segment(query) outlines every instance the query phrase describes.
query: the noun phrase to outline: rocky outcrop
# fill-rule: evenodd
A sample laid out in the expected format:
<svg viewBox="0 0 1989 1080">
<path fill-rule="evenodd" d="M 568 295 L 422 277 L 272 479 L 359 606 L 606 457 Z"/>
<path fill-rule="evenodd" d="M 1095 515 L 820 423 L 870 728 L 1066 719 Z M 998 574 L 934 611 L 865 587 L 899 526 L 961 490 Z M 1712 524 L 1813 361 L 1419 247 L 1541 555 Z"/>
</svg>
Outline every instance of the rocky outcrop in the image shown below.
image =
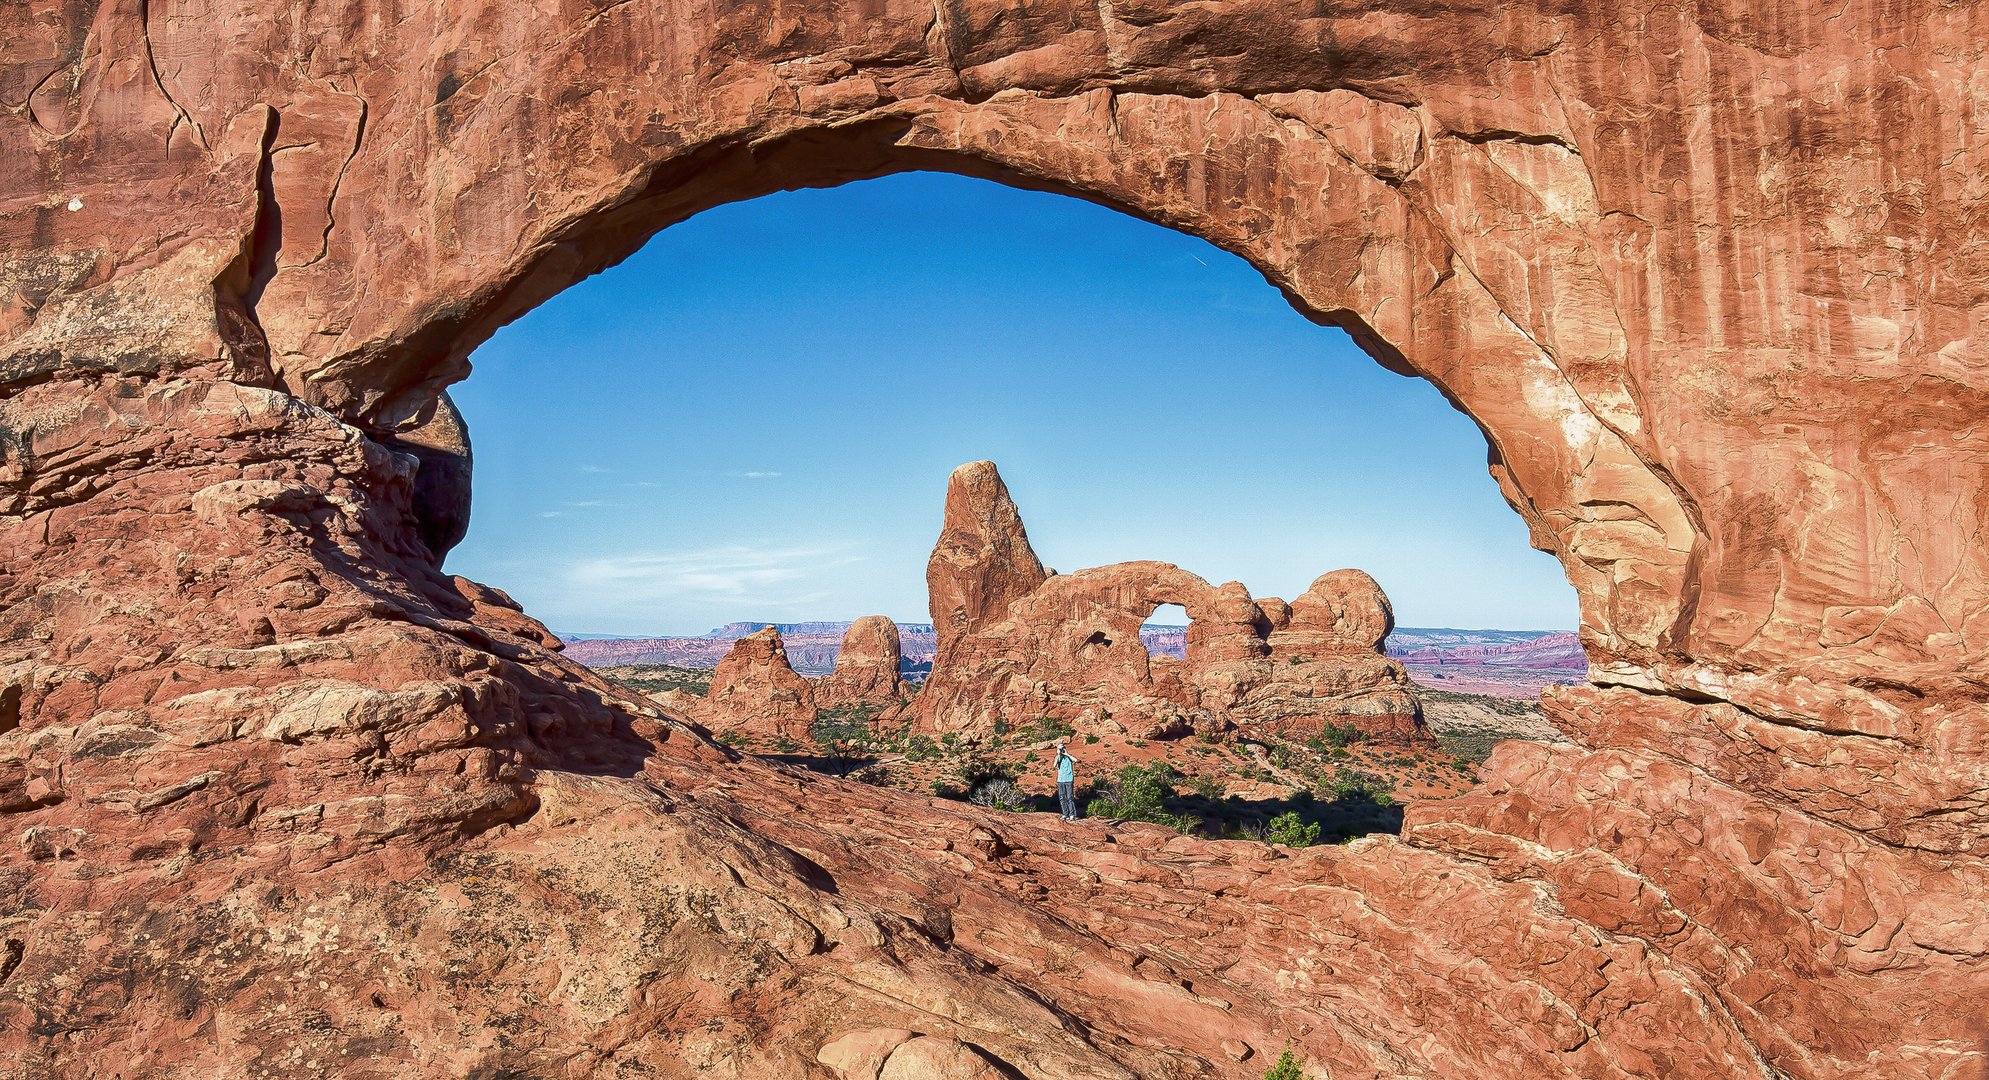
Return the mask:
<svg viewBox="0 0 1989 1080">
<path fill-rule="evenodd" d="M 28 1 L 0 19 L 0 827 L 0 1055 L 23 1076 L 667 1074 L 815 1077 L 819 1050 L 847 1033 L 895 1027 L 977 1048 L 1030 1078 L 1248 1077 L 1285 1041 L 1333 1076 L 1905 1078 L 1979 1075 L 1989 892 L 1989 547 L 1989 373 L 1984 9 L 1960 2 L 1419 4 L 645 4 L 185 5 Z M 1073 194 L 1203 237 L 1251 261 L 1304 316 L 1344 327 L 1382 364 L 1428 378 L 1486 432 L 1492 478 L 1576 588 L 1593 682 L 1547 698 L 1568 746 L 1503 746 L 1470 796 L 1409 808 L 1403 836 L 1305 852 L 1018 818 L 799 774 L 741 759 L 590 675 L 501 593 L 440 574 L 413 493 L 420 466 L 386 441 L 427 412 L 493 330 L 698 210 L 785 189 L 935 167 Z M 1304 438 L 1306 411 L 1290 403 L 1279 436 Z"/>
<path fill-rule="evenodd" d="M 1041 585 L 1048 576 L 1029 543 L 1017 509 L 993 462 L 979 461 L 960 466 L 949 476 L 941 533 L 928 563 L 926 577 L 935 633 L 935 668 L 950 665 L 950 654 L 963 636 L 1003 618 L 1010 605 Z"/>
<path fill-rule="evenodd" d="M 713 671 L 712 680 L 701 707 L 696 709 L 696 718 L 715 731 L 799 742 L 806 740 L 818 713 L 813 686 L 790 667 L 779 630 L 770 627 L 738 639 Z"/>
<path fill-rule="evenodd" d="M 411 508 L 421 537 L 438 561 L 466 536 L 470 521 L 473 456 L 467 424 L 448 394 L 439 394 L 429 415 L 418 423 L 381 439 L 384 445 L 411 455 L 416 464 Z"/>
<path fill-rule="evenodd" d="M 855 620 L 844 634 L 833 671 L 813 684 L 814 700 L 818 708 L 838 708 L 861 707 L 886 708 L 902 703 L 908 691 L 900 675 L 902 656 L 898 627 L 885 616 L 866 616 Z"/>
<path fill-rule="evenodd" d="M 949 639 L 911 711 L 913 728 L 923 733 L 986 736 L 1048 718 L 1072 722 L 1080 732 L 1157 738 L 1226 730 L 1243 721 L 1254 728 L 1303 737 L 1331 724 L 1353 724 L 1374 737 L 1428 741 L 1405 671 L 1380 651 L 1394 620 L 1386 598 L 1369 575 L 1349 569 L 1325 575 L 1288 608 L 1274 600 L 1281 630 L 1239 582 L 1216 587 L 1170 563 L 1132 562 L 1047 577 L 999 609 L 983 606 Z M 1018 512 L 991 462 L 956 469 L 948 494 L 941 536 L 931 564 L 952 580 L 1013 582 L 1010 567 L 1037 565 Z M 1182 659 L 1151 653 L 1140 637 L 1140 625 L 1164 604 L 1180 604 L 1190 617 Z M 983 492 L 1000 492 L 993 525 L 982 501 L 958 497 L 963 473 Z M 934 624 L 957 610 L 933 592 Z"/>
</svg>

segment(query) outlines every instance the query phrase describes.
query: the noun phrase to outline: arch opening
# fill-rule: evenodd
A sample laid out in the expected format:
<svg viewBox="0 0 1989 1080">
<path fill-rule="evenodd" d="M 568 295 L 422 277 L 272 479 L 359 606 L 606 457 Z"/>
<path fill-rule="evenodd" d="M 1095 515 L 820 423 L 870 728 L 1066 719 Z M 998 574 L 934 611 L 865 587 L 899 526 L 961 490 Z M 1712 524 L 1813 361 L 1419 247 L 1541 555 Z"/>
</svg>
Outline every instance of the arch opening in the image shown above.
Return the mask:
<svg viewBox="0 0 1989 1080">
<path fill-rule="evenodd" d="M 837 742 L 913 738 L 938 744 L 943 757 L 1063 730 L 1095 738 L 1127 763 L 1187 756 L 1180 739 L 1228 747 L 1230 781 L 1353 800 L 1462 791 L 1470 774 L 1428 733 L 1407 678 L 1389 676 L 1377 642 L 1337 644 L 1324 624 L 1283 639 L 1273 661 L 1272 632 L 1289 624 L 1290 604 L 1259 611 L 1244 583 L 1217 588 L 1190 571 L 1250 584 L 1258 593 L 1303 596 L 1323 572 L 1348 563 L 1404 583 L 1395 601 L 1414 612 L 1469 591 L 1470 583 L 1529 572 L 1559 597 L 1517 621 L 1566 630 L 1574 623 L 1564 587 L 1550 565 L 1527 548 L 1477 464 L 1481 434 L 1423 384 L 1370 366 L 1353 345 L 1263 287 L 1262 274 L 1234 257 L 1110 208 L 936 173 L 810 190 L 709 212 L 662 233 L 627 264 L 494 337 L 458 394 L 474 428 L 545 433 L 508 445 L 480 435 L 479 522 L 512 524 L 477 534 L 451 557 L 451 568 L 500 583 L 518 580 L 521 553 L 578 545 L 564 575 L 533 573 L 513 592 L 571 642 L 568 651 L 668 700 L 716 728 L 737 724 L 740 746 L 796 760 L 812 736 Z M 748 632 L 777 627 L 788 663 L 805 681 L 831 671 L 855 615 L 887 615 L 901 637 L 897 668 L 932 671 L 934 643 L 920 574 L 939 516 L 936 484 L 959 458 L 993 456 L 1022 481 L 1024 507 L 1049 562 L 1097 569 L 1052 577 L 1017 620 L 1021 641 L 987 643 L 972 663 L 1037 663 L 1069 648 L 1066 667 L 1032 700 L 995 700 L 1004 693 L 974 676 L 947 677 L 943 660 L 914 700 L 907 685 L 853 701 L 841 683 L 823 682 L 809 722 L 756 723 L 691 698 L 737 697 L 683 671 L 711 670 Z M 1501 529 L 1496 572 L 1429 541 L 1472 517 Z M 1403 483 L 1443 458 L 1443 479 L 1422 500 L 1402 501 Z M 1457 606 L 1422 620 L 1528 630 Z M 673 419 L 663 436 L 616 442 L 608 433 L 646 430 L 642 417 Z M 750 282 L 757 306 L 691 280 Z M 1247 732 L 1281 743 L 1276 763 L 1234 739 Z M 1205 417 L 1192 429 L 1154 431 L 1141 417 Z M 1374 669 L 1339 687 L 1330 674 L 1367 655 Z M 711 354 L 742 361 L 713 374 L 689 360 Z M 1206 807 L 1210 833 L 1247 825 Z M 774 688 L 775 713 L 800 709 L 793 691 Z M 1251 355 L 1218 370 L 1203 358 L 1224 351 Z M 1363 818 L 1360 828 L 1400 826 L 1400 813 Z M 640 533 L 647 548 L 594 543 Z M 1272 798 L 1254 813 L 1259 825 L 1283 806 Z"/>
<path fill-rule="evenodd" d="M 1151 656 L 1178 660 L 1185 657 L 1186 643 L 1191 620 L 1187 609 L 1179 603 L 1160 604 L 1141 624 L 1140 638 Z"/>
</svg>

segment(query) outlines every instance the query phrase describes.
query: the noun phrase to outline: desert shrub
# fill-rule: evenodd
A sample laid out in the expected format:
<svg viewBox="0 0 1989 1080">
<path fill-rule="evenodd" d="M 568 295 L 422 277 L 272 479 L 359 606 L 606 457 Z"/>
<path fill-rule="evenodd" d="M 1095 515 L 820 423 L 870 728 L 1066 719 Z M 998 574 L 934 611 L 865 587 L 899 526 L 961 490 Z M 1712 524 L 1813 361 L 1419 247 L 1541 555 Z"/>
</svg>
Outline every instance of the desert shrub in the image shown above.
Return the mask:
<svg viewBox="0 0 1989 1080">
<path fill-rule="evenodd" d="M 1199 823 L 1195 819 L 1170 811 L 1166 804 L 1175 796 L 1173 782 L 1177 776 L 1166 762 L 1156 762 L 1146 766 L 1136 764 L 1123 766 L 1109 779 L 1096 786 L 1097 793 L 1086 805 L 1086 816 L 1155 823 L 1186 832 L 1197 830 Z"/>
<path fill-rule="evenodd" d="M 1268 827 L 1262 820 L 1251 818 L 1225 823 L 1222 833 L 1224 839 L 1243 839 L 1267 843 Z"/>
<path fill-rule="evenodd" d="M 971 787 L 966 800 L 974 805 L 1011 812 L 1025 810 L 1029 804 L 1029 797 L 1010 780 L 1004 777 L 994 776 L 983 779 Z"/>
<path fill-rule="evenodd" d="M 876 786 L 890 786 L 891 775 L 884 767 L 877 765 L 872 765 L 854 770 L 848 774 L 848 779 Z"/>
<path fill-rule="evenodd" d="M 1319 739 L 1329 748 L 1339 748 L 1365 741 L 1366 735 L 1354 724 L 1337 724 L 1328 722 L 1324 726 Z"/>
<path fill-rule="evenodd" d="M 1059 739 L 1068 740 L 1075 735 L 1075 728 L 1066 720 L 1044 717 L 1035 721 L 1031 728 L 1024 733 L 1027 741 L 1036 742 L 1044 742 Z"/>
<path fill-rule="evenodd" d="M 938 778 L 931 781 L 930 787 L 933 794 L 938 797 L 947 799 L 958 800 L 965 798 L 967 793 L 951 781 L 945 778 Z"/>
<path fill-rule="evenodd" d="M 962 758 L 953 765 L 951 772 L 961 783 L 963 788 L 970 791 L 983 782 L 997 779 L 1012 782 L 1019 776 L 1021 769 L 1019 763 L 998 761 L 981 754 L 973 754 Z"/>
<path fill-rule="evenodd" d="M 780 754 L 792 754 L 797 752 L 801 747 L 790 737 L 782 735 L 774 744 L 775 751 Z"/>
<path fill-rule="evenodd" d="M 1212 777 L 1197 775 L 1189 775 L 1182 778 L 1184 785 L 1195 794 L 1210 799 L 1221 799 L 1225 793 L 1224 785 L 1218 780 Z"/>
<path fill-rule="evenodd" d="M 824 745 L 865 743 L 871 741 L 872 735 L 871 721 L 875 710 L 861 706 L 821 710 L 811 729 L 811 737 L 819 744 Z"/>
<path fill-rule="evenodd" d="M 914 762 L 930 760 L 940 755 L 940 750 L 929 737 L 922 735 L 913 735 L 906 740 L 904 752 L 907 759 Z"/>
<path fill-rule="evenodd" d="M 1264 830 L 1264 842 L 1292 847 L 1307 847 L 1318 843 L 1323 828 L 1317 823 L 1305 823 L 1296 812 L 1288 811 L 1271 819 Z"/>
<path fill-rule="evenodd" d="M 1085 734 L 1084 739 L 1085 745 L 1095 745 L 1101 741 L 1100 736 L 1093 734 Z"/>
<path fill-rule="evenodd" d="M 1287 1047 L 1265 1075 L 1265 1080 L 1304 1080 L 1303 1062 Z"/>
<path fill-rule="evenodd" d="M 1333 803 L 1364 803 L 1383 807 L 1393 805 L 1394 800 L 1387 784 L 1382 778 L 1360 770 L 1342 768 L 1321 785 L 1320 796 Z"/>
</svg>

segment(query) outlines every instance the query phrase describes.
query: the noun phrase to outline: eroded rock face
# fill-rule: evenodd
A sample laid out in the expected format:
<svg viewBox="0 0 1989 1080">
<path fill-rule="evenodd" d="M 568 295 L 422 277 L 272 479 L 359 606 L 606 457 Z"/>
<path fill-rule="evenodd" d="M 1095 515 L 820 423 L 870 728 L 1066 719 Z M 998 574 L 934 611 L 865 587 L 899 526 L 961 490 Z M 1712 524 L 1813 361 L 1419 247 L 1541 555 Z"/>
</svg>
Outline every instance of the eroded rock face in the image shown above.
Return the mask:
<svg viewBox="0 0 1989 1080">
<path fill-rule="evenodd" d="M 833 671 L 813 684 L 813 697 L 818 708 L 846 708 L 856 706 L 884 708 L 900 704 L 908 693 L 900 674 L 902 654 L 898 627 L 886 616 L 865 616 L 854 621 L 844 634 Z"/>
<path fill-rule="evenodd" d="M 935 632 L 935 669 L 947 663 L 961 637 L 1003 617 L 1011 604 L 1041 585 L 1048 575 L 1030 545 L 1018 511 L 993 462 L 981 461 L 960 466 L 949 476 L 941 535 L 928 562 L 927 584 Z"/>
<path fill-rule="evenodd" d="M 739 639 L 714 669 L 711 684 L 696 718 L 714 730 L 796 741 L 805 740 L 817 714 L 814 687 L 791 668 L 778 630 L 771 626 Z"/>
<path fill-rule="evenodd" d="M 842 1034 L 895 1027 L 977 1048 L 1028 1077 L 1254 1077 L 1284 1040 L 1335 1075 L 1965 1077 L 1986 1067 L 1973 1002 L 1985 998 L 1989 609 L 1985 204 L 1984 9 L 1924 0 L 1814 4 L 1429 4 L 613 5 L 190 6 L 29 0 L 0 20 L 0 826 L 0 1054 L 25 1076 L 605 1074 L 673 1069 L 799 1079 Z M 1567 747 L 1505 746 L 1472 796 L 1410 809 L 1403 837 L 1300 853 L 1010 817 L 778 770 L 740 759 L 559 657 L 554 639 L 497 592 L 439 574 L 416 507 L 414 460 L 384 441 L 426 413 L 493 329 L 695 211 L 767 191 L 938 167 L 1079 194 L 1206 238 L 1250 260 L 1308 316 L 1346 326 L 1384 364 L 1428 377 L 1487 431 L 1492 477 L 1577 588 L 1595 684 L 1550 695 Z"/>
<path fill-rule="evenodd" d="M 1048 577 L 999 608 L 983 605 L 946 643 L 911 710 L 912 727 L 922 733 L 985 736 L 1047 718 L 1070 721 L 1080 732 L 1158 738 L 1227 730 L 1239 722 L 1302 738 L 1332 724 L 1353 724 L 1373 736 L 1411 741 L 1428 740 L 1405 670 L 1380 652 L 1394 619 L 1385 596 L 1370 576 L 1353 569 L 1325 575 L 1287 609 L 1276 600 L 1280 630 L 1240 582 L 1216 587 L 1171 563 L 1131 562 Z M 1018 512 L 991 462 L 956 469 L 932 566 L 934 625 L 961 610 L 944 599 L 967 591 L 948 582 L 1013 582 L 1013 565 L 1037 565 Z M 1184 658 L 1150 655 L 1138 634 L 1141 624 L 1164 604 L 1180 604 L 1190 617 Z M 984 501 L 958 497 L 963 473 L 972 476 L 981 491 L 999 492 L 1000 515 L 989 515 Z"/>
</svg>

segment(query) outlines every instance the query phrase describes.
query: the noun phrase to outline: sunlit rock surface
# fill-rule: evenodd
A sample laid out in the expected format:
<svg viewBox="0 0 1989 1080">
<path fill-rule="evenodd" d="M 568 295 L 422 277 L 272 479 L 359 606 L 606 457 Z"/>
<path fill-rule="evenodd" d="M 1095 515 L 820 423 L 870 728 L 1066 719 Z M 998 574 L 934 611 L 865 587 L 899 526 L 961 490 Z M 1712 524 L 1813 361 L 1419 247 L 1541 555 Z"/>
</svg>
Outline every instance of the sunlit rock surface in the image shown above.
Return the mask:
<svg viewBox="0 0 1989 1080">
<path fill-rule="evenodd" d="M 1197 731 L 1213 734 L 1243 725 L 1302 737 L 1348 723 L 1374 738 L 1428 741 L 1404 668 L 1382 654 L 1381 643 L 1393 625 L 1392 610 L 1378 585 L 1363 571 L 1342 570 L 1323 576 L 1294 603 L 1278 628 L 1239 582 L 1216 587 L 1171 563 L 1131 562 L 1055 575 L 1014 574 L 1014 567 L 1039 567 L 1013 500 L 991 462 L 975 462 L 956 469 L 949 482 L 941 534 L 928 568 L 934 624 L 949 626 L 930 676 L 910 709 L 912 728 L 922 733 L 985 737 L 1047 719 L 1070 722 L 1079 733 L 1168 739 Z M 1181 659 L 1151 653 L 1141 638 L 1141 624 L 1164 604 L 1180 605 L 1190 618 Z M 987 598 L 964 604 L 951 597 Z"/>
<path fill-rule="evenodd" d="M 956 1069 L 997 1060 L 1028 1077 L 1253 1077 L 1284 1042 L 1337 1077 L 1969 1077 L 1985 1070 L 1985 659 L 1989 265 L 1984 7 L 1922 0 L 1777 3 L 922 4 L 242 6 L 27 1 L 0 14 L 0 828 L 0 1055 L 23 1076 L 822 1075 L 825 1047 L 891 1028 Z M 695 211 L 769 190 L 938 167 L 1081 195 L 1207 238 L 1251 260 L 1304 314 L 1346 327 L 1384 364 L 1428 377 L 1486 430 L 1492 476 L 1576 586 L 1594 684 L 1549 696 L 1570 746 L 1508 745 L 1474 795 L 1410 809 L 1403 838 L 1301 852 L 1003 815 L 744 762 L 560 657 L 557 642 L 498 592 L 441 575 L 417 457 L 391 450 L 493 329 Z M 946 608 L 973 614 L 1031 576 L 1020 562 Z M 1304 438 L 1304 403 L 1287 402 L 1278 435 Z"/>
<path fill-rule="evenodd" d="M 855 620 L 844 635 L 831 673 L 813 683 L 814 699 L 818 707 L 826 709 L 860 707 L 884 709 L 900 704 L 909 692 L 899 673 L 903 657 L 898 627 L 889 617 L 872 615 Z"/>
</svg>

